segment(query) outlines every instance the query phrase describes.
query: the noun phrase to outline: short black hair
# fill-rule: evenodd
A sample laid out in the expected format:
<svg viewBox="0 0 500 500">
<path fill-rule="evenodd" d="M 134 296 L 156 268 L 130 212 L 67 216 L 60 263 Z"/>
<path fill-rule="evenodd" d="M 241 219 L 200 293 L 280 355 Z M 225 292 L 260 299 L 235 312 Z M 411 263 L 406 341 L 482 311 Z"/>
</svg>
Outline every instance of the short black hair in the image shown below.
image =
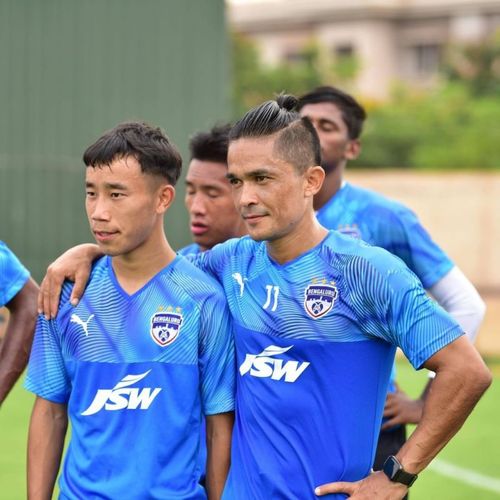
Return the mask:
<svg viewBox="0 0 500 500">
<path fill-rule="evenodd" d="M 267 101 L 247 112 L 232 128 L 229 135 L 230 142 L 243 138 L 254 138 L 263 137 L 279 133 L 275 145 L 275 152 L 286 161 L 296 166 L 301 172 L 309 167 L 321 164 L 321 152 L 319 138 L 311 122 L 306 118 L 301 117 L 295 109 L 298 101 L 296 96 L 281 94 L 274 100 Z"/>
<path fill-rule="evenodd" d="M 340 109 L 344 121 L 347 127 L 350 139 L 358 139 L 362 133 L 363 123 L 367 116 L 365 109 L 350 95 L 337 88 L 330 86 L 320 86 L 316 88 L 300 97 L 297 106 L 298 111 L 308 104 L 313 104 L 325 102 L 330 102 L 336 105 Z"/>
<path fill-rule="evenodd" d="M 195 159 L 203 161 L 208 161 L 227 164 L 227 156 L 229 141 L 229 133 L 231 129 L 231 124 L 227 123 L 213 126 L 209 131 L 199 132 L 193 135 L 190 140 L 189 145 L 191 159 Z"/>
<path fill-rule="evenodd" d="M 182 165 L 182 159 L 178 150 L 160 128 L 154 127 L 146 123 L 130 121 L 121 123 L 105 133 L 86 149 L 83 156 L 83 160 L 86 166 L 96 167 L 106 165 L 110 165 L 113 161 L 130 156 L 134 157 L 140 165 L 142 172 L 163 177 L 174 187 L 179 178 Z"/>
</svg>

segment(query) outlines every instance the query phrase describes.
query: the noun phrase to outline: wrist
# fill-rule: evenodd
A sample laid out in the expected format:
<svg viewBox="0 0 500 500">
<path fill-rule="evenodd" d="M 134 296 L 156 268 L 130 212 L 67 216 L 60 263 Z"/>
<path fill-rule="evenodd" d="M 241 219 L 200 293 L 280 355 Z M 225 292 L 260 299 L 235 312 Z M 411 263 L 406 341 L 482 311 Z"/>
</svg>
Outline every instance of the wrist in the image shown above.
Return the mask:
<svg viewBox="0 0 500 500">
<path fill-rule="evenodd" d="M 396 483 L 401 484 L 408 488 L 412 486 L 418 477 L 417 473 L 412 471 L 411 467 L 405 467 L 402 462 L 402 460 L 395 456 L 390 455 L 386 460 L 383 466 L 383 473 L 385 474 L 389 481 Z"/>
</svg>

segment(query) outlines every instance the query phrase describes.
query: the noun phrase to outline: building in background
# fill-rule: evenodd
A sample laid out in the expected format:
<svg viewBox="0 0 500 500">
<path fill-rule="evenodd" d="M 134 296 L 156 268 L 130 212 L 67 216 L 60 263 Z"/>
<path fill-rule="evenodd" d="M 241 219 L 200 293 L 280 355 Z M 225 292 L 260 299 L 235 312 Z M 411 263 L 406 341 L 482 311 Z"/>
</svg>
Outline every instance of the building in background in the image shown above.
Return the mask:
<svg viewBox="0 0 500 500">
<path fill-rule="evenodd" d="M 369 98 L 382 99 L 388 95 L 393 84 L 398 81 L 417 86 L 428 87 L 437 81 L 439 68 L 447 45 L 451 43 L 476 42 L 490 35 L 500 28 L 500 0 L 252 0 L 229 0 L 229 21 L 232 29 L 254 40 L 259 49 L 263 62 L 271 65 L 285 61 L 292 62 L 303 57 L 305 46 L 313 40 L 319 45 L 328 64 L 341 64 L 343 60 L 355 60 L 357 68 L 352 90 Z"/>
</svg>

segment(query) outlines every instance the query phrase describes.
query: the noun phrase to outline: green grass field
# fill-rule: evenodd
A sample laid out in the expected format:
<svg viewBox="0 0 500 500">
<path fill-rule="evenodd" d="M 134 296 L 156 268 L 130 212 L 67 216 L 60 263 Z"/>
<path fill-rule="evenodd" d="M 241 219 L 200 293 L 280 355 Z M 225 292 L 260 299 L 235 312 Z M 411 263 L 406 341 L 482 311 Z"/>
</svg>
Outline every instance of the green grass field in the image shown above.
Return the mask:
<svg viewBox="0 0 500 500">
<path fill-rule="evenodd" d="M 439 456 L 439 462 L 424 471 L 413 487 L 411 493 L 412 500 L 491 500 L 500 498 L 500 426 L 497 419 L 500 419 L 500 361 L 489 363 L 496 380 L 459 433 Z M 33 397 L 18 384 L 0 411 L 0 500 L 20 500 L 26 498 L 25 489 L 25 455 L 28 423 Z M 418 395 L 426 380 L 425 372 L 415 373 L 404 360 L 398 360 L 398 378 L 400 385 L 412 395 Z"/>
</svg>

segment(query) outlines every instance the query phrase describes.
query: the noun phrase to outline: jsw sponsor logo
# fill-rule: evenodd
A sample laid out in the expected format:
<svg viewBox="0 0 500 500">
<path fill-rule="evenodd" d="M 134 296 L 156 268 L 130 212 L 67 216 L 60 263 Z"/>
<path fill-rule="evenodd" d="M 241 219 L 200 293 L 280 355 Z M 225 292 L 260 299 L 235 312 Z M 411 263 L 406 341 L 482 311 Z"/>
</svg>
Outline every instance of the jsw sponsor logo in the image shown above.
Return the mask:
<svg viewBox="0 0 500 500">
<path fill-rule="evenodd" d="M 245 359 L 239 368 L 239 371 L 242 376 L 248 373 L 252 376 L 263 378 L 270 378 L 274 380 L 280 380 L 284 379 L 285 382 L 295 382 L 311 363 L 305 362 L 300 363 L 294 360 L 286 361 L 282 359 L 276 359 L 273 357 L 282 354 L 290 350 L 294 346 L 284 347 L 282 348 L 277 346 L 271 345 L 258 354 L 247 354 Z"/>
<path fill-rule="evenodd" d="M 109 411 L 127 409 L 134 410 L 138 409 L 147 410 L 162 389 L 160 388 L 130 388 L 129 386 L 138 382 L 149 374 L 151 370 L 142 374 L 134 375 L 127 375 L 111 389 L 99 389 L 91 404 L 82 414 L 84 416 L 92 415 L 103 409 Z"/>
</svg>

